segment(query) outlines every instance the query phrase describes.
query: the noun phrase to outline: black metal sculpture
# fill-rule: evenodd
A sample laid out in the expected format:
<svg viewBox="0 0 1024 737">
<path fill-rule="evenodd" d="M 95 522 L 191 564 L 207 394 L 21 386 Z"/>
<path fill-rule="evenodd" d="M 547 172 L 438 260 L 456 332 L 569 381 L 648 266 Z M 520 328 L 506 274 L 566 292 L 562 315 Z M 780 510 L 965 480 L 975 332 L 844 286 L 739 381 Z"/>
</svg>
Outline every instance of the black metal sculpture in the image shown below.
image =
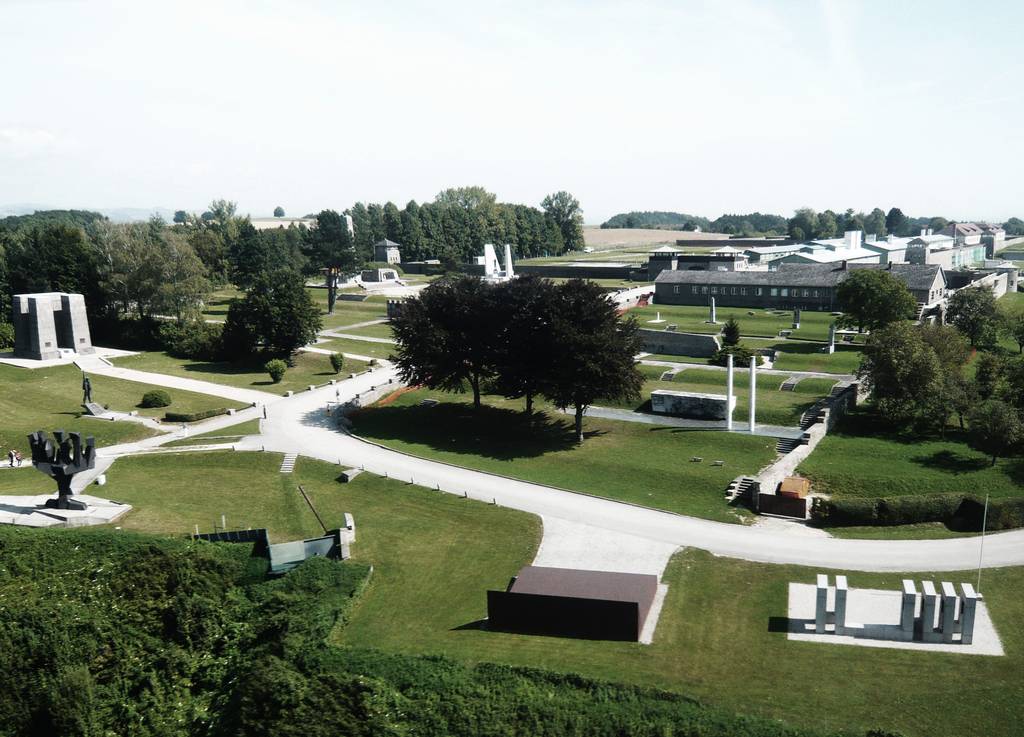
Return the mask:
<svg viewBox="0 0 1024 737">
<path fill-rule="evenodd" d="M 80 434 L 74 432 L 66 434 L 62 429 L 53 432 L 55 443 L 50 441 L 41 429 L 28 436 L 32 454 L 32 461 L 36 470 L 48 475 L 58 484 L 58 498 L 47 500 L 45 507 L 72 510 L 84 510 L 88 508 L 84 501 L 72 499 L 71 481 L 74 475 L 81 472 L 95 467 L 95 439 L 91 436 L 87 437 L 83 449 Z"/>
</svg>

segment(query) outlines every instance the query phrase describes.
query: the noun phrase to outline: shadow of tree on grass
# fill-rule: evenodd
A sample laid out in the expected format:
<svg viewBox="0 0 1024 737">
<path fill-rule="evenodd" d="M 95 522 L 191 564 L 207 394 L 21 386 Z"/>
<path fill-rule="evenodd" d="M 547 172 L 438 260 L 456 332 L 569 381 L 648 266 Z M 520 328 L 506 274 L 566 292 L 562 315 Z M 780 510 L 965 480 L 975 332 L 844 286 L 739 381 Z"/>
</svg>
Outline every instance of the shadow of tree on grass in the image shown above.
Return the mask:
<svg viewBox="0 0 1024 737">
<path fill-rule="evenodd" d="M 355 434 L 379 442 L 397 441 L 425 445 L 435 450 L 485 457 L 503 461 L 540 456 L 548 453 L 569 450 L 577 446 L 573 421 L 551 416 L 546 413 L 535 413 L 532 422 L 524 413 L 509 409 L 484 406 L 475 411 L 470 404 L 458 402 L 443 402 L 435 406 L 392 406 L 374 407 L 363 410 L 353 416 Z M 604 431 L 584 431 L 585 439 L 601 435 Z"/>
<path fill-rule="evenodd" d="M 927 468 L 947 472 L 957 475 L 981 471 L 990 467 L 990 461 L 984 457 L 972 456 L 949 450 L 941 450 L 928 455 L 919 455 L 911 458 L 912 462 Z"/>
</svg>

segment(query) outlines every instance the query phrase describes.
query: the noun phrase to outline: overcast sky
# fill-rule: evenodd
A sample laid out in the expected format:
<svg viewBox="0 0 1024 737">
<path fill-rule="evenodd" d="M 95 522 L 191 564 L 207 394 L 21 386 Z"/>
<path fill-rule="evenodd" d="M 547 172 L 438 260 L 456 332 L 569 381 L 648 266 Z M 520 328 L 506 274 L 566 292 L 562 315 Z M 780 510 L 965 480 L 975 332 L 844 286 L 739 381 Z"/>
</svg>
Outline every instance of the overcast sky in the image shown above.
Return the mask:
<svg viewBox="0 0 1024 737">
<path fill-rule="evenodd" d="M 65 207 L 159 207 L 200 210 L 214 197 L 234 199 L 242 212 L 266 216 L 278 203 L 293 215 L 365 201 L 425 201 L 447 186 L 482 184 L 504 201 L 537 204 L 547 192 L 568 189 L 581 200 L 588 224 L 625 210 L 676 210 L 709 216 L 756 210 L 788 214 L 795 208 L 900 207 L 908 214 L 997 219 L 1024 213 L 1024 63 L 1019 38 L 1024 22 L 1024 3 L 924 1 L 664 2 L 236 2 L 0 2 L 0 205 L 29 202 Z"/>
</svg>

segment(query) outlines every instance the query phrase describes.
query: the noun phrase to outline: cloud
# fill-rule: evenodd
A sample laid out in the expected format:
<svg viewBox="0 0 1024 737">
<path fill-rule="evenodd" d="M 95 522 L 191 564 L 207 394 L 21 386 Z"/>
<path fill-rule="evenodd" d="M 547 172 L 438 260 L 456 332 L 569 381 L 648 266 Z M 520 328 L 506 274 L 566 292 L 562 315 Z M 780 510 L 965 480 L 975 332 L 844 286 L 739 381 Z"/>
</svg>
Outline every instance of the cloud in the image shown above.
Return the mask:
<svg viewBox="0 0 1024 737">
<path fill-rule="evenodd" d="M 0 127 L 0 158 L 26 159 L 48 154 L 54 152 L 58 147 L 60 140 L 58 136 L 51 131 L 40 128 L 12 127 Z"/>
</svg>

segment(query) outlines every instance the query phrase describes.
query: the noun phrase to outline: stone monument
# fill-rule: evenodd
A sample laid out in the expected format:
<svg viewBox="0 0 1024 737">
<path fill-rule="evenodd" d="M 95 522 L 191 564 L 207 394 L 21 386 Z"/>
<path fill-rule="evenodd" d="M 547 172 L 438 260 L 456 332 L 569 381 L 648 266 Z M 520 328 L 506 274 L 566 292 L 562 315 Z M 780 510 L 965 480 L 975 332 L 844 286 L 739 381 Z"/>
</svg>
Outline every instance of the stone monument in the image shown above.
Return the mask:
<svg viewBox="0 0 1024 737">
<path fill-rule="evenodd" d="M 835 351 L 835 346 L 836 326 L 835 322 L 831 322 L 829 329 L 829 337 L 828 344 L 826 350 L 827 354 L 833 354 Z"/>
<path fill-rule="evenodd" d="M 92 344 L 83 296 L 79 294 L 57 293 L 15 294 L 12 301 L 12 322 L 15 332 L 15 357 L 39 360 L 60 359 L 62 348 L 80 354 L 90 354 L 95 352 Z"/>
<path fill-rule="evenodd" d="M 798 306 L 794 311 L 792 326 L 793 330 L 800 329 L 801 319 L 801 311 Z"/>
<path fill-rule="evenodd" d="M 715 297 L 711 296 L 709 304 L 709 318 L 706 323 L 713 324 L 717 324 L 716 306 Z"/>
<path fill-rule="evenodd" d="M 32 454 L 32 463 L 37 470 L 49 476 L 58 484 L 58 495 L 56 499 L 48 499 L 44 505 L 49 508 L 84 511 L 88 508 L 84 501 L 71 499 L 74 493 L 71 488 L 71 482 L 74 475 L 95 467 L 95 441 L 93 437 L 87 437 L 83 449 L 80 434 L 72 432 L 66 438 L 63 430 L 53 431 L 55 444 L 49 440 L 43 431 L 39 430 L 28 436 Z"/>
</svg>

